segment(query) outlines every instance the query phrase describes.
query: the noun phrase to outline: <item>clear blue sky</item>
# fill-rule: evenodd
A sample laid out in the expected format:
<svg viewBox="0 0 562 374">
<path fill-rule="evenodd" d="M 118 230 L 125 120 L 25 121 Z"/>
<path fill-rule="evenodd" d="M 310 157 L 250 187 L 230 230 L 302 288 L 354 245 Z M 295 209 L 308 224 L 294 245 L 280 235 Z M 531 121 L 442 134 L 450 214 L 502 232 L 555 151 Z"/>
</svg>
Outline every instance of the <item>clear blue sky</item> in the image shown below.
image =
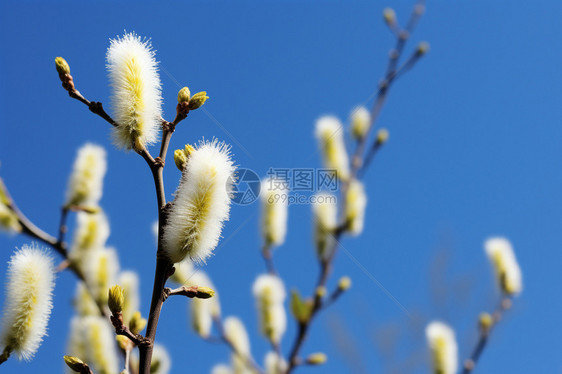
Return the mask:
<svg viewBox="0 0 562 374">
<path fill-rule="evenodd" d="M 366 230 L 360 238 L 343 241 L 348 251 L 410 311 L 410 318 L 343 252 L 338 255 L 334 276 L 349 275 L 354 281 L 352 290 L 316 321 L 303 352 L 325 351 L 329 356 L 328 367 L 300 371 L 378 373 L 401 367 L 402 372 L 428 372 L 423 327 L 433 318 L 445 319 L 456 329 L 462 357 L 466 357 L 476 341 L 475 323 L 478 313 L 496 305 L 491 273 L 481 245 L 486 237 L 499 234 L 511 238 L 524 274 L 524 292 L 494 334 L 477 373 L 551 373 L 561 371 L 562 301 L 556 290 L 561 280 L 562 207 L 561 86 L 562 4 L 558 1 L 431 1 L 413 39 L 431 42 L 431 53 L 394 87 L 379 123 L 390 130 L 390 141 L 377 158 L 365 181 L 369 192 Z M 229 135 L 203 111 L 192 112 L 175 132 L 171 148 L 212 136 L 244 146 L 232 145 L 237 163 L 264 175 L 269 167 L 318 167 L 319 163 L 313 131 L 314 120 L 321 114 L 334 114 L 345 120 L 352 107 L 369 99 L 385 66 L 387 51 L 394 41 L 379 16 L 386 2 L 291 1 L 181 2 L 140 3 L 3 1 L 0 5 L 0 41 L 2 45 L 0 101 L 0 173 L 23 211 L 42 228 L 54 233 L 68 176 L 77 148 L 88 141 L 104 145 L 108 151 L 108 170 L 102 204 L 112 222 L 111 244 L 119 250 L 122 267 L 141 273 L 143 314 L 147 314 L 152 282 L 155 247 L 150 227 L 156 216 L 151 176 L 141 157 L 114 150 L 109 141 L 109 125 L 66 96 L 55 73 L 53 59 L 61 54 L 69 61 L 77 87 L 90 99 L 110 103 L 104 57 L 109 39 L 127 30 L 151 37 L 161 63 L 165 118 L 174 118 L 177 82 L 195 91 L 206 90 L 212 98 L 204 106 Z M 257 330 L 250 284 L 264 269 L 259 253 L 258 205 L 235 206 L 224 232 L 224 242 L 206 268 L 221 294 L 224 315 L 241 315 L 250 332 L 253 354 L 261 362 L 268 346 Z M 157 337 L 173 354 L 173 372 L 207 373 L 214 363 L 228 361 L 227 348 L 202 342 L 188 329 L 186 299 L 166 301 Z M 310 206 L 291 206 L 287 242 L 275 252 L 275 261 L 288 286 L 309 293 L 318 272 L 311 244 Z M 33 362 L 25 364 L 12 360 L 2 366 L 3 372 L 33 373 L 62 371 L 75 279 L 67 271 L 59 276 L 49 334 Z M 0 274 L 4 274 L 11 252 L 29 239 L 1 235 Z M 174 191 L 180 173 L 171 165 L 165 172 L 168 195 Z M 414 1 L 394 1 L 399 20 L 404 20 Z M 282 343 L 286 353 L 296 332 L 292 322 Z M 376 341 L 384 340 L 393 354 L 380 352 Z"/>
</svg>

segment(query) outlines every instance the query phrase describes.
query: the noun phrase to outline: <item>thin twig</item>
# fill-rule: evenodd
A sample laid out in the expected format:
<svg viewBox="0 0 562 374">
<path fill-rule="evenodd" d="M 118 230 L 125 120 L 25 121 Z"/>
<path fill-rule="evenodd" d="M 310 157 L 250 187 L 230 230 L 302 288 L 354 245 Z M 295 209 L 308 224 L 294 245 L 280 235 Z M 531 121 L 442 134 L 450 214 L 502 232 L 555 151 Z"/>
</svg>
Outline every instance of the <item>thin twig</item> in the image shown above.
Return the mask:
<svg viewBox="0 0 562 374">
<path fill-rule="evenodd" d="M 512 302 L 509 296 L 504 296 L 497 309 L 492 316 L 493 322 L 491 326 L 485 329 L 481 328 L 480 331 L 480 335 L 477 343 L 470 357 L 465 361 L 462 374 L 468 374 L 472 372 L 476 366 L 480 358 L 482 353 L 487 345 L 491 333 L 493 329 L 502 318 L 504 313 L 511 308 Z"/>
<path fill-rule="evenodd" d="M 369 126 L 365 136 L 359 141 L 351 162 L 351 178 L 343 183 L 341 192 L 341 196 L 345 196 L 350 180 L 357 178 L 359 173 L 366 163 L 363 156 L 369 134 L 371 133 L 385 103 L 389 89 L 397 77 L 397 69 L 399 61 L 406 43 L 419 19 L 423 13 L 424 0 L 418 0 L 411 15 L 406 27 L 397 34 L 397 39 L 395 48 L 391 51 L 385 77 L 379 86 L 378 90 L 371 113 Z M 323 304 L 322 298 L 316 293 L 309 319 L 305 322 L 299 322 L 297 334 L 288 357 L 288 365 L 287 374 L 291 373 L 301 360 L 298 356 L 314 318 L 322 308 Z M 316 290 L 320 287 L 325 287 L 333 266 L 333 262 L 338 248 L 340 239 L 345 229 L 338 229 L 334 234 L 334 247 L 327 258 L 322 261 L 319 275 L 316 286 Z M 408 70 L 414 64 L 408 63 L 399 69 Z M 343 202 L 342 213 L 346 210 L 346 202 L 343 198 Z M 339 227 L 344 227 L 347 225 L 343 224 Z M 376 147 L 374 144 L 372 148 Z M 369 160 L 370 163 L 372 155 Z"/>
<path fill-rule="evenodd" d="M 267 244 L 265 244 L 262 249 L 261 253 L 265 263 L 268 273 L 272 275 L 277 275 L 275 268 L 271 246 Z"/>
</svg>

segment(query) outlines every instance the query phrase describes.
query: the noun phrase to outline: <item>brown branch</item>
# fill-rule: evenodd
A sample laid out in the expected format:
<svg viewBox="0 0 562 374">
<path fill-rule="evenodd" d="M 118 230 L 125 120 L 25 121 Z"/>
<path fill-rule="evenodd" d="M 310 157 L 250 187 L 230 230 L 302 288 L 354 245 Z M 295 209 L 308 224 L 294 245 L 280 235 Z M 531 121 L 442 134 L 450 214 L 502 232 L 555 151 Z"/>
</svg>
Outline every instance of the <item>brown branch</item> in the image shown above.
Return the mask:
<svg viewBox="0 0 562 374">
<path fill-rule="evenodd" d="M 350 180 L 357 178 L 359 173 L 364 166 L 368 166 L 373 156 L 370 156 L 369 163 L 365 163 L 364 152 L 369 135 L 372 131 L 385 103 L 389 89 L 398 76 L 397 69 L 399 61 L 406 43 L 423 12 L 425 0 L 419 0 L 413 10 L 407 25 L 404 29 L 397 33 L 397 39 L 395 48 L 391 51 L 385 76 L 379 86 L 371 112 L 370 121 L 366 135 L 358 142 L 357 147 L 352 157 L 351 164 L 351 178 L 342 184 L 341 196 L 344 197 L 348 188 Z M 299 322 L 297 334 L 288 357 L 288 365 L 287 374 L 291 373 L 301 361 L 298 355 L 306 338 L 311 325 L 314 318 L 323 306 L 322 298 L 316 293 L 309 319 L 305 322 Z M 327 258 L 321 261 L 321 267 L 315 290 L 321 287 L 325 287 L 333 266 L 333 262 L 337 252 L 341 238 L 347 226 L 344 221 L 339 227 L 334 234 L 334 247 Z M 411 60 L 398 70 L 405 71 L 412 67 L 415 60 Z M 343 204 L 342 211 L 346 211 L 346 200 L 343 198 Z M 377 147 L 374 144 L 372 148 Z"/>
<path fill-rule="evenodd" d="M 0 365 L 5 362 L 7 361 L 11 354 L 11 348 L 7 347 L 5 347 L 5 348 L 0 356 Z"/>
<path fill-rule="evenodd" d="M 214 292 L 210 293 L 208 288 L 202 288 L 198 286 L 183 286 L 175 289 L 165 288 L 164 293 L 165 296 L 164 301 L 170 296 L 176 295 L 185 296 L 189 298 L 196 298 L 207 299 L 214 296 Z"/>
<path fill-rule="evenodd" d="M 265 263 L 268 273 L 272 275 L 277 275 L 275 268 L 271 246 L 267 244 L 265 244 L 262 249 L 261 253 Z"/>
<path fill-rule="evenodd" d="M 481 356 L 482 353 L 487 345 L 488 340 L 489 342 L 489 337 L 493 329 L 502 318 L 504 313 L 511 308 L 512 302 L 511 298 L 508 296 L 504 296 L 499 306 L 492 316 L 493 320 L 492 325 L 487 328 L 480 328 L 480 335 L 477 343 L 470 357 L 464 363 L 463 370 L 462 374 L 468 374 L 472 372 Z"/>
</svg>

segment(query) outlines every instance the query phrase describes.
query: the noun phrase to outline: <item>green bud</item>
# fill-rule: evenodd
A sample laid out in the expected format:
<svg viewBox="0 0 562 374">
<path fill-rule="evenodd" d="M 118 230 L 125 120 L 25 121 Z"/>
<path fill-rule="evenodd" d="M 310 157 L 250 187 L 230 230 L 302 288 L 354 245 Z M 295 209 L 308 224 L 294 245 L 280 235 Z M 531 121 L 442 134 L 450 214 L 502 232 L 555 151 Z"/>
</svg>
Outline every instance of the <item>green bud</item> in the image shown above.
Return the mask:
<svg viewBox="0 0 562 374">
<path fill-rule="evenodd" d="M 129 328 L 133 334 L 137 334 L 144 329 L 147 323 L 146 319 L 142 318 L 140 311 L 138 311 L 133 314 L 129 323 Z"/>
<path fill-rule="evenodd" d="M 122 312 L 123 305 L 125 300 L 124 291 L 119 285 L 115 285 L 109 289 L 108 296 L 108 306 L 111 312 L 115 315 Z"/>
<path fill-rule="evenodd" d="M 200 108 L 206 101 L 206 100 L 210 98 L 208 97 L 206 91 L 202 91 L 197 93 L 193 95 L 189 101 L 189 108 L 190 110 L 194 110 Z"/>
<path fill-rule="evenodd" d="M 80 373 L 83 372 L 84 368 L 87 366 L 83 361 L 76 357 L 66 355 L 63 357 L 66 364 L 72 371 Z"/>
<path fill-rule="evenodd" d="M 379 129 L 377 133 L 376 142 L 380 145 L 381 145 L 387 142 L 389 137 L 389 133 L 388 130 L 383 128 L 384 129 Z"/>
<path fill-rule="evenodd" d="M 383 18 L 387 25 L 392 26 L 396 23 L 396 16 L 395 11 L 391 8 L 385 8 L 383 11 Z"/>
<path fill-rule="evenodd" d="M 480 314 L 479 319 L 479 326 L 482 332 L 487 333 L 489 332 L 494 322 L 493 317 L 488 313 L 485 312 Z"/>
<path fill-rule="evenodd" d="M 215 295 L 215 291 L 208 287 L 198 287 L 197 289 L 197 293 L 196 297 L 202 299 L 207 299 L 212 297 Z"/>
<path fill-rule="evenodd" d="M 343 292 L 343 291 L 347 291 L 351 286 L 351 279 L 347 276 L 341 277 L 338 283 L 338 289 Z"/>
<path fill-rule="evenodd" d="M 311 312 L 312 305 L 310 303 L 306 303 L 301 297 L 297 290 L 293 290 L 291 293 L 291 310 L 296 320 L 301 323 L 305 323 L 309 320 Z"/>
<path fill-rule="evenodd" d="M 430 46 L 428 42 L 424 41 L 423 41 L 418 44 L 417 51 L 416 51 L 419 55 L 423 55 L 429 52 Z"/>
<path fill-rule="evenodd" d="M 178 103 L 187 102 L 189 102 L 191 97 L 190 91 L 188 87 L 183 87 L 178 93 Z"/>
<path fill-rule="evenodd" d="M 178 149 L 174 151 L 174 160 L 177 167 L 180 171 L 184 170 L 187 163 L 187 156 L 184 151 L 185 150 L 179 149 Z"/>
<path fill-rule="evenodd" d="M 55 59 L 56 69 L 58 73 L 62 75 L 69 74 L 70 74 L 70 69 L 69 65 L 64 58 L 60 57 L 56 57 Z"/>
<path fill-rule="evenodd" d="M 323 364 L 327 361 L 327 357 L 325 353 L 317 352 L 319 353 L 314 353 L 309 355 L 306 359 L 306 363 L 310 365 L 319 365 Z"/>
</svg>

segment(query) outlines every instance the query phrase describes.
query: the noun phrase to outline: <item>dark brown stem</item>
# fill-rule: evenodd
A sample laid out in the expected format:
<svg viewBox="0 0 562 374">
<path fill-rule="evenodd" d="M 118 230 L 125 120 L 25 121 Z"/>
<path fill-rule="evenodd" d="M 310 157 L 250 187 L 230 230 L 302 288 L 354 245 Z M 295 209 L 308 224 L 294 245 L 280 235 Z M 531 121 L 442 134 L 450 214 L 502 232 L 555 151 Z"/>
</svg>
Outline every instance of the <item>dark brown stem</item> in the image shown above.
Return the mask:
<svg viewBox="0 0 562 374">
<path fill-rule="evenodd" d="M 5 347 L 5 348 L 1 355 L 0 356 L 0 365 L 6 361 L 7 361 L 11 354 L 11 350 L 9 347 Z"/>
<path fill-rule="evenodd" d="M 68 215 L 69 209 L 66 205 L 61 208 L 61 214 L 59 226 L 59 232 L 57 242 L 59 244 L 64 242 L 64 237 L 67 231 L 67 227 L 66 223 Z"/>
<path fill-rule="evenodd" d="M 506 311 L 511 308 L 512 301 L 509 296 L 504 296 L 499 306 L 493 315 L 493 324 L 488 328 L 484 329 L 480 328 L 480 335 L 477 343 L 469 359 L 465 360 L 463 368 L 463 374 L 468 374 L 472 372 L 476 366 L 489 340 L 490 335 L 493 329 L 501 319 Z"/>
</svg>

